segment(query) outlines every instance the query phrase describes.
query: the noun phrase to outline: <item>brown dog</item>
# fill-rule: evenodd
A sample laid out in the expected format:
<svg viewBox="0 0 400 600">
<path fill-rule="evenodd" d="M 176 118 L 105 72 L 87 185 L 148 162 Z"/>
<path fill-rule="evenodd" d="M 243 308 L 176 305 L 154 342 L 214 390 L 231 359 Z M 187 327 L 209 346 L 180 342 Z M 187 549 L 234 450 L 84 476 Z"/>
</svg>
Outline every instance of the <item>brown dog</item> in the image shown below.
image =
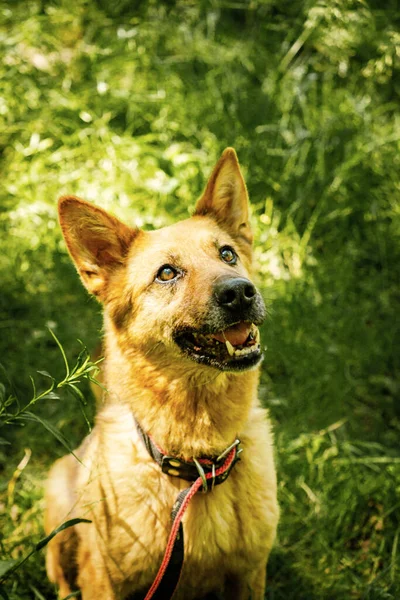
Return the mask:
<svg viewBox="0 0 400 600">
<path fill-rule="evenodd" d="M 182 517 L 185 556 L 174 600 L 189 600 L 212 594 L 235 600 L 264 598 L 267 559 L 275 537 L 278 515 L 272 441 L 268 419 L 257 398 L 258 366 L 262 358 L 257 327 L 266 315 L 261 296 L 250 280 L 252 236 L 249 223 L 247 193 L 234 149 L 227 149 L 217 164 L 191 218 L 160 230 L 147 232 L 130 228 L 96 206 L 73 197 L 62 197 L 59 204 L 61 226 L 69 250 L 85 287 L 104 304 L 105 336 L 105 398 L 94 428 L 77 451 L 81 464 L 71 454 L 56 462 L 50 473 L 47 492 L 46 529 L 48 533 L 70 517 L 85 517 L 92 521 L 61 532 L 49 545 L 46 564 L 49 578 L 58 585 L 61 598 L 79 588 L 84 600 L 122 600 L 128 598 L 170 598 L 161 586 L 154 595 L 146 595 L 156 577 L 162 563 L 172 525 L 171 510 L 179 493 L 198 480 L 209 493 L 195 493 Z M 231 444 L 239 437 L 242 460 L 232 467 L 238 456 L 237 446 Z M 179 567 L 168 565 L 173 578 L 179 578 Z M 217 478 L 217 468 L 227 471 Z M 174 543 L 183 545 L 182 535 Z"/>
</svg>

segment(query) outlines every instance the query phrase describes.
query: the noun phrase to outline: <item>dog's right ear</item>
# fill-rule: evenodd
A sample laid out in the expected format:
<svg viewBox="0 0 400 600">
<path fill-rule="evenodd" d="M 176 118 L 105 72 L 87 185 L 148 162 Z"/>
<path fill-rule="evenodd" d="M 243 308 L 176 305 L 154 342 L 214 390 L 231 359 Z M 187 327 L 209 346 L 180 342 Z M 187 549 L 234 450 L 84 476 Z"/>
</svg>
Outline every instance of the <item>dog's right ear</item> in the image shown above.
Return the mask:
<svg viewBox="0 0 400 600">
<path fill-rule="evenodd" d="M 105 300 L 108 282 L 112 273 L 116 267 L 123 264 L 128 253 L 131 244 L 139 230 L 130 228 L 116 218 L 90 203 L 73 196 L 64 196 L 59 199 L 59 219 L 64 238 L 71 256 L 76 266 L 83 283 L 89 292 L 95 295 L 101 300 Z"/>
</svg>

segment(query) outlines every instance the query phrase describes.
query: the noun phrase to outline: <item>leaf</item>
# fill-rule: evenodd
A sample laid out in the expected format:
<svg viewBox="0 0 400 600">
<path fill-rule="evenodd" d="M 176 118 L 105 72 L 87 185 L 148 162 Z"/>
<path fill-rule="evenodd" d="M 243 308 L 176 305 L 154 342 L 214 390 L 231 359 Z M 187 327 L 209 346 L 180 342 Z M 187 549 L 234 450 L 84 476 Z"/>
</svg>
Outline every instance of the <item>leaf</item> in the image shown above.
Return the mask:
<svg viewBox="0 0 400 600">
<path fill-rule="evenodd" d="M 73 454 L 76 459 L 81 463 L 80 459 L 74 454 L 73 450 L 68 441 L 62 433 L 48 421 L 31 412 L 27 411 L 17 419 L 30 421 L 37 422 L 43 425 L 69 452 Z"/>
<path fill-rule="evenodd" d="M 90 359 L 90 356 L 85 346 L 83 346 L 77 358 L 75 367 L 72 372 L 73 373 L 82 367 L 82 366 L 86 361 Z M 83 345 L 81 341 L 79 339 L 78 341 Z"/>
<path fill-rule="evenodd" d="M 88 419 L 83 406 L 81 405 L 80 404 L 80 408 L 83 416 L 85 420 L 86 424 L 88 428 L 89 434 L 92 430 L 91 425 Z"/>
<path fill-rule="evenodd" d="M 4 438 L 0 438 L 0 445 L 11 445 L 9 441 L 5 440 Z"/>
<path fill-rule="evenodd" d="M 97 363 L 93 363 L 92 365 L 88 367 L 85 371 L 85 374 L 87 374 L 93 371 L 95 371 L 99 372 L 100 369 L 99 368 L 97 365 Z"/>
<path fill-rule="evenodd" d="M 90 381 L 94 384 L 101 388 L 102 390 L 106 392 L 108 391 L 104 384 L 103 384 L 94 377 L 93 377 L 89 375 L 88 377 L 89 381 Z"/>
<path fill-rule="evenodd" d="M 69 520 L 64 523 L 51 532 L 48 536 L 37 543 L 35 547 L 35 551 L 38 551 L 48 544 L 53 537 L 62 531 L 66 529 L 79 523 L 92 523 L 92 520 L 77 518 Z"/>
<path fill-rule="evenodd" d="M 39 370 L 36 372 L 54 381 L 54 379 L 47 371 L 43 370 Z"/>
<path fill-rule="evenodd" d="M 55 400 L 59 400 L 60 398 L 59 394 L 56 394 L 58 393 L 52 391 L 45 395 L 44 398 L 49 399 Z"/>
<path fill-rule="evenodd" d="M 78 590 L 71 593 L 62 600 L 68 600 L 72 598 L 80 597 L 81 596 L 81 592 L 82 591 Z"/>
<path fill-rule="evenodd" d="M 35 597 L 39 600 L 46 600 L 46 599 L 40 592 L 37 588 L 32 585 L 29 585 L 29 587 L 35 595 Z"/>
<path fill-rule="evenodd" d="M 67 383 L 68 387 L 72 394 L 80 401 L 83 406 L 87 406 L 87 403 L 83 394 L 81 390 L 76 386 L 72 383 Z"/>
<path fill-rule="evenodd" d="M 66 370 L 66 378 L 68 378 L 70 374 L 70 372 L 68 362 L 63 348 L 60 341 L 58 339 L 54 332 L 49 328 L 48 330 L 54 339 L 58 346 L 62 355 L 64 362 Z"/>
<path fill-rule="evenodd" d="M 32 384 L 33 392 L 33 396 L 35 400 L 37 396 L 36 385 L 35 387 L 35 382 L 32 376 L 29 376 L 30 379 Z"/>
</svg>

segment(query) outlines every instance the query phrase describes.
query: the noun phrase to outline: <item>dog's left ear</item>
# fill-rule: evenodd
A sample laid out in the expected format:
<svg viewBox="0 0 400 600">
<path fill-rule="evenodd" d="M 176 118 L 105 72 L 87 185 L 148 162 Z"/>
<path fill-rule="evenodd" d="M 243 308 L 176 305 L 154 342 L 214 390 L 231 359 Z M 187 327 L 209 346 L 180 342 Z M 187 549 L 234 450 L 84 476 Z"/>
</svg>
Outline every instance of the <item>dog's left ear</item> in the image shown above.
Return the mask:
<svg viewBox="0 0 400 600">
<path fill-rule="evenodd" d="M 212 215 L 222 227 L 228 230 L 235 237 L 239 237 L 251 246 L 253 237 L 249 221 L 249 202 L 247 192 L 235 150 L 231 148 L 226 148 L 211 175 L 204 192 L 198 201 L 195 208 L 195 215 Z"/>
</svg>

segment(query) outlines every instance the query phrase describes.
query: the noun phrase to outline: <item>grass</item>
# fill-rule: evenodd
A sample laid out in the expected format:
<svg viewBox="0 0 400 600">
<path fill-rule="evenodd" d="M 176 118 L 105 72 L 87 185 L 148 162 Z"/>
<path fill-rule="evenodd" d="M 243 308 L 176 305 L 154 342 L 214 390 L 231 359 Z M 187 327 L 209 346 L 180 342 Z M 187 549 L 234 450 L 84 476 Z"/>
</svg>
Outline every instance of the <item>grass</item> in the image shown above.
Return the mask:
<svg viewBox="0 0 400 600">
<path fill-rule="evenodd" d="M 278 542 L 270 561 L 267 597 L 271 600 L 342 599 L 394 600 L 400 596 L 399 553 L 400 424 L 399 395 L 399 164 L 400 117 L 398 107 L 400 19 L 396 3 L 350 1 L 253 2 L 145 2 L 77 0 L 72 11 L 66 0 L 15 2 L 0 6 L 0 160 L 3 175 L 0 182 L 0 354 L 6 373 L 1 375 L 0 398 L 18 397 L 22 408 L 32 399 L 31 375 L 40 395 L 49 381 L 35 373 L 46 369 L 58 383 L 65 377 L 64 362 L 48 327 L 58 335 L 70 364 L 75 364 L 81 350 L 77 338 L 93 349 L 101 335 L 100 307 L 84 293 L 67 255 L 56 220 L 55 197 L 67 192 L 92 200 L 126 220 L 150 230 L 188 215 L 223 147 L 234 145 L 243 166 L 252 202 L 259 281 L 271 313 L 262 333 L 266 348 L 260 394 L 274 421 L 282 516 Z M 0 468 L 0 560 L 21 559 L 42 539 L 42 495 L 45 471 L 66 449 L 40 423 L 1 423 Z M 60 398 L 48 397 L 30 407 L 38 419 L 51 424 L 73 448 L 88 431 L 80 401 L 60 390 Z M 35 553 L 0 590 L 12 600 L 56 598 L 45 577 L 42 553 Z M 82 385 L 89 422 L 94 408 L 86 381 Z"/>
</svg>

